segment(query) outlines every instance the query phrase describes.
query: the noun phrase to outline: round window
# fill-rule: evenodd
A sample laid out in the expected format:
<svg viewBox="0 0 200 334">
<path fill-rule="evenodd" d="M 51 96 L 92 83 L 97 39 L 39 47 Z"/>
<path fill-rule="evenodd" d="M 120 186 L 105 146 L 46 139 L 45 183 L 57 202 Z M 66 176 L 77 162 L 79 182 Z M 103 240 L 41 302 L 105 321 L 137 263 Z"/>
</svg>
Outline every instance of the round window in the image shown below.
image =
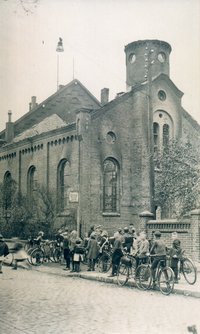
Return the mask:
<svg viewBox="0 0 200 334">
<path fill-rule="evenodd" d="M 129 56 L 129 61 L 132 65 L 134 63 L 136 59 L 136 55 L 133 53 L 132 52 Z"/>
<path fill-rule="evenodd" d="M 114 132 L 111 131 L 107 133 L 106 138 L 106 139 L 109 144 L 113 144 L 116 140 L 116 136 Z"/>
<path fill-rule="evenodd" d="M 161 89 L 158 93 L 158 97 L 161 101 L 165 101 L 166 99 L 166 93 L 162 90 Z"/>
</svg>

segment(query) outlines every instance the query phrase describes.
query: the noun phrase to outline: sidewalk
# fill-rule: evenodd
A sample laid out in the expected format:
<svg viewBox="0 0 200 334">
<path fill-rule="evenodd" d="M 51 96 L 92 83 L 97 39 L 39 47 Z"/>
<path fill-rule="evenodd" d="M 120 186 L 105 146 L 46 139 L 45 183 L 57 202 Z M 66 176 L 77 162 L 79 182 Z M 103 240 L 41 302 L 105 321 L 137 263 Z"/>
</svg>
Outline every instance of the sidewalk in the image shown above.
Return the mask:
<svg viewBox="0 0 200 334">
<path fill-rule="evenodd" d="M 63 270 L 64 266 L 63 266 L 59 264 L 51 263 L 47 263 L 49 264 L 45 264 L 38 267 L 32 267 L 32 269 L 42 273 L 46 273 L 52 275 L 56 275 L 64 277 L 76 277 L 84 279 L 93 280 L 106 283 L 117 284 L 117 278 L 115 277 L 108 277 L 110 273 L 102 273 L 98 272 L 98 270 L 94 272 L 87 272 L 87 268 L 86 266 L 82 266 L 82 271 L 78 273 L 72 273 L 68 271 Z M 200 298 L 200 280 L 197 276 L 197 281 L 194 285 L 190 285 L 186 282 L 184 278 L 182 277 L 178 284 L 175 284 L 174 289 L 174 294 Z M 136 287 L 136 283 L 132 280 L 127 282 L 126 286 L 129 286 Z M 199 277 L 199 272 L 198 271 L 198 275 Z"/>
</svg>

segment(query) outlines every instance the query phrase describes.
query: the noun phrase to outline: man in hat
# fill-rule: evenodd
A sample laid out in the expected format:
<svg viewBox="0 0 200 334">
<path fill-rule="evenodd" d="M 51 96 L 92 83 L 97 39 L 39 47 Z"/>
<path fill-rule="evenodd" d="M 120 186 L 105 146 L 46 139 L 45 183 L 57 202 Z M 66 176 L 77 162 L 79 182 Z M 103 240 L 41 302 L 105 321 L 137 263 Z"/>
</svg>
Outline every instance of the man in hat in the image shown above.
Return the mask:
<svg viewBox="0 0 200 334">
<path fill-rule="evenodd" d="M 4 256 L 5 257 L 9 254 L 9 250 L 8 247 L 3 238 L 3 236 L 4 235 L 0 234 L 0 274 L 4 273 L 2 271 L 2 264 L 4 260 Z"/>
<path fill-rule="evenodd" d="M 69 242 L 70 244 L 68 229 L 69 228 L 65 228 L 65 231 L 61 234 L 63 238 L 63 252 L 64 258 L 66 262 L 66 268 L 62 269 L 65 270 L 70 270 L 70 251 Z"/>
<path fill-rule="evenodd" d="M 155 288 L 156 282 L 155 284 L 156 278 L 155 279 L 156 269 L 160 260 L 166 260 L 166 246 L 164 242 L 161 238 L 161 232 L 159 231 L 155 231 L 154 235 L 155 239 L 152 245 L 152 247 L 150 251 L 150 254 L 154 254 L 154 257 L 151 268 L 152 268 L 153 280 L 153 284 Z"/>
</svg>

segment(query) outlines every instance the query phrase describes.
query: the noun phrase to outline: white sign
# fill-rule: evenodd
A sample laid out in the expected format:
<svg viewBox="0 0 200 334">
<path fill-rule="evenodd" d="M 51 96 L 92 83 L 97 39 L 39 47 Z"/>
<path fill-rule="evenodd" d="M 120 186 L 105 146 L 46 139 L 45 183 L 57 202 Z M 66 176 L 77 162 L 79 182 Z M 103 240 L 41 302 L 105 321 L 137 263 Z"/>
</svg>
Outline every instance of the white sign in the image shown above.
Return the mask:
<svg viewBox="0 0 200 334">
<path fill-rule="evenodd" d="M 69 202 L 73 203 L 77 203 L 79 200 L 79 196 L 78 192 L 70 192 L 69 195 Z"/>
</svg>

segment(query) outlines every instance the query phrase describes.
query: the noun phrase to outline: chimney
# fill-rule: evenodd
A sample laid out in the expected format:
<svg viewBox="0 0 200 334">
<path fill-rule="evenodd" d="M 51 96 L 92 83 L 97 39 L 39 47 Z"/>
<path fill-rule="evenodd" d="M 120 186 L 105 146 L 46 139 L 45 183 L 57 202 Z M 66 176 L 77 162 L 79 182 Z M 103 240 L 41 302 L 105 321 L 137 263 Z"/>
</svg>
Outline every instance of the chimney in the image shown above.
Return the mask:
<svg viewBox="0 0 200 334">
<path fill-rule="evenodd" d="M 109 102 L 109 88 L 105 88 L 101 89 L 101 103 L 103 106 Z"/>
<path fill-rule="evenodd" d="M 9 109 L 8 114 L 8 122 L 6 124 L 5 138 L 8 143 L 12 141 L 14 137 L 14 124 L 11 119 L 12 115 L 12 113 Z"/>
<path fill-rule="evenodd" d="M 36 104 L 36 96 L 32 96 L 31 98 L 31 102 L 29 104 L 29 111 L 30 111 L 39 105 L 38 104 L 37 102 Z"/>
</svg>

